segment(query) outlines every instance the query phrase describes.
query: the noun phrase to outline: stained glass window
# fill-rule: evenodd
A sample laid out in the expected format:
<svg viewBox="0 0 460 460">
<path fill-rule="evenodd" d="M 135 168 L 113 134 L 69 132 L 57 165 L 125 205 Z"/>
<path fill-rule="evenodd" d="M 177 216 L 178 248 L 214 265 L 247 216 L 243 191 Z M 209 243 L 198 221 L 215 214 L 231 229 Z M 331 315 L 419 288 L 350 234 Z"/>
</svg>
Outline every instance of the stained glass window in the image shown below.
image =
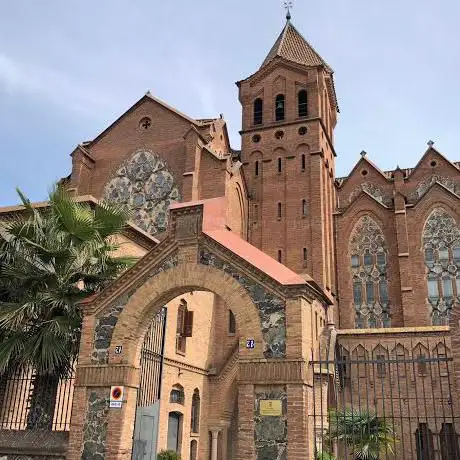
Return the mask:
<svg viewBox="0 0 460 460">
<path fill-rule="evenodd" d="M 355 327 L 359 328 L 374 327 L 389 327 L 391 323 L 388 275 L 387 276 L 388 251 L 383 233 L 379 225 L 369 216 L 364 216 L 356 224 L 350 241 L 351 267 L 353 286 L 353 299 L 355 314 Z"/>
<path fill-rule="evenodd" d="M 425 256 L 427 287 L 427 302 L 429 306 L 433 325 L 448 325 L 452 308 L 460 302 L 460 284 L 458 279 L 460 275 L 460 230 L 454 218 L 444 208 L 435 208 L 426 221 L 422 237 L 422 245 Z"/>
</svg>

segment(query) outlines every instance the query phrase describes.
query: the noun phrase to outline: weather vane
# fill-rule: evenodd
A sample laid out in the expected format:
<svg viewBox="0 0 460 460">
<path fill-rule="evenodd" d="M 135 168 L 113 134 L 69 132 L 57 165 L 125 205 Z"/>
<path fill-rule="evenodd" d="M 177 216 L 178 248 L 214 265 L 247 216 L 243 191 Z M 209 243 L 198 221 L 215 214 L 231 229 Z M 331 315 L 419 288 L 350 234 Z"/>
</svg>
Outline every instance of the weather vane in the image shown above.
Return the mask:
<svg viewBox="0 0 460 460">
<path fill-rule="evenodd" d="M 293 5 L 292 1 L 285 1 L 284 3 L 284 7 L 286 10 L 287 11 L 286 18 L 289 21 L 291 18 L 291 13 L 290 11 L 293 6 Z"/>
</svg>

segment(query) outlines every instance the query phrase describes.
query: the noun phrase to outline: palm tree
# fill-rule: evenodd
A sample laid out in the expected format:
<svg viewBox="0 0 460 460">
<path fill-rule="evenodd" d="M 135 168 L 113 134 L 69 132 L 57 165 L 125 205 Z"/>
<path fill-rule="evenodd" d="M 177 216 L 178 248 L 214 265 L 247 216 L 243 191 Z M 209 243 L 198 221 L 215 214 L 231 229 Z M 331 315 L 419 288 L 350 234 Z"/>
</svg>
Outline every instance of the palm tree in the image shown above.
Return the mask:
<svg viewBox="0 0 460 460">
<path fill-rule="evenodd" d="M 346 444 L 350 450 L 354 460 L 377 460 L 384 457 L 388 454 L 393 454 L 396 441 L 396 437 L 394 431 L 384 419 L 377 417 L 376 412 L 346 408 L 342 410 L 329 410 L 329 427 L 326 436 L 326 441 L 329 446 L 335 441 Z"/>
<path fill-rule="evenodd" d="M 49 206 L 40 211 L 18 190 L 25 213 L 0 227 L 0 335 L 2 339 L 0 349 L 0 376 L 10 369 L 28 372 L 34 369 L 34 387 L 30 402 L 28 428 L 51 428 L 56 400 L 56 393 L 60 379 L 68 377 L 72 372 L 78 351 L 82 317 L 78 304 L 84 298 L 100 290 L 134 262 L 133 258 L 115 257 L 114 252 L 118 247 L 113 238 L 123 229 L 129 216 L 119 207 L 104 203 L 94 207 L 87 204 L 77 202 L 59 185 L 50 192 Z"/>
</svg>

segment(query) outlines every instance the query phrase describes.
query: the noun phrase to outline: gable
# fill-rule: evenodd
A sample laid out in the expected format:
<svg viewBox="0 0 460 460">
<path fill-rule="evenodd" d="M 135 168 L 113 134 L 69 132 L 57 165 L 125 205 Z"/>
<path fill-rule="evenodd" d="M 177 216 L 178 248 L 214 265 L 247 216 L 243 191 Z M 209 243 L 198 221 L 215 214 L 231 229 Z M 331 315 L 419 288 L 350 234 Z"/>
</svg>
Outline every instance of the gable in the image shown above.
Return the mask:
<svg viewBox="0 0 460 460">
<path fill-rule="evenodd" d="M 428 174 L 441 174 L 443 173 L 455 176 L 458 175 L 460 178 L 460 169 L 446 158 L 446 157 L 437 150 L 431 146 L 426 151 L 415 167 L 412 170 L 408 178 L 409 181 L 415 181 Z"/>
</svg>

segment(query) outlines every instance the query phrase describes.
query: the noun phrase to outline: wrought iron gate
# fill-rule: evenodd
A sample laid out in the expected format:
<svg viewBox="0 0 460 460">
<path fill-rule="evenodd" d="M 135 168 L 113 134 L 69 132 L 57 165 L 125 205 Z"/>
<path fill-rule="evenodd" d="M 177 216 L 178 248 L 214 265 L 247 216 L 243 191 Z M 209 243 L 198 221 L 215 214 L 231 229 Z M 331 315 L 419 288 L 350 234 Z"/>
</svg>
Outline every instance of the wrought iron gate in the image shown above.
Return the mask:
<svg viewBox="0 0 460 460">
<path fill-rule="evenodd" d="M 141 352 L 141 369 L 140 384 L 138 392 L 133 442 L 133 447 L 132 460 L 156 460 L 156 448 L 159 423 L 159 406 L 160 402 L 163 360 L 167 309 L 164 307 L 156 316 L 153 320 L 144 340 Z"/>
<path fill-rule="evenodd" d="M 333 356 L 321 360 L 320 352 L 311 363 L 313 387 L 312 403 L 309 410 L 309 426 L 315 448 L 316 460 L 400 459 L 409 460 L 460 460 L 459 437 L 459 402 L 454 389 L 452 361 L 445 339 L 441 338 L 419 341 L 404 340 L 391 343 L 387 340 L 367 345 L 357 344 L 337 345 Z"/>
</svg>

